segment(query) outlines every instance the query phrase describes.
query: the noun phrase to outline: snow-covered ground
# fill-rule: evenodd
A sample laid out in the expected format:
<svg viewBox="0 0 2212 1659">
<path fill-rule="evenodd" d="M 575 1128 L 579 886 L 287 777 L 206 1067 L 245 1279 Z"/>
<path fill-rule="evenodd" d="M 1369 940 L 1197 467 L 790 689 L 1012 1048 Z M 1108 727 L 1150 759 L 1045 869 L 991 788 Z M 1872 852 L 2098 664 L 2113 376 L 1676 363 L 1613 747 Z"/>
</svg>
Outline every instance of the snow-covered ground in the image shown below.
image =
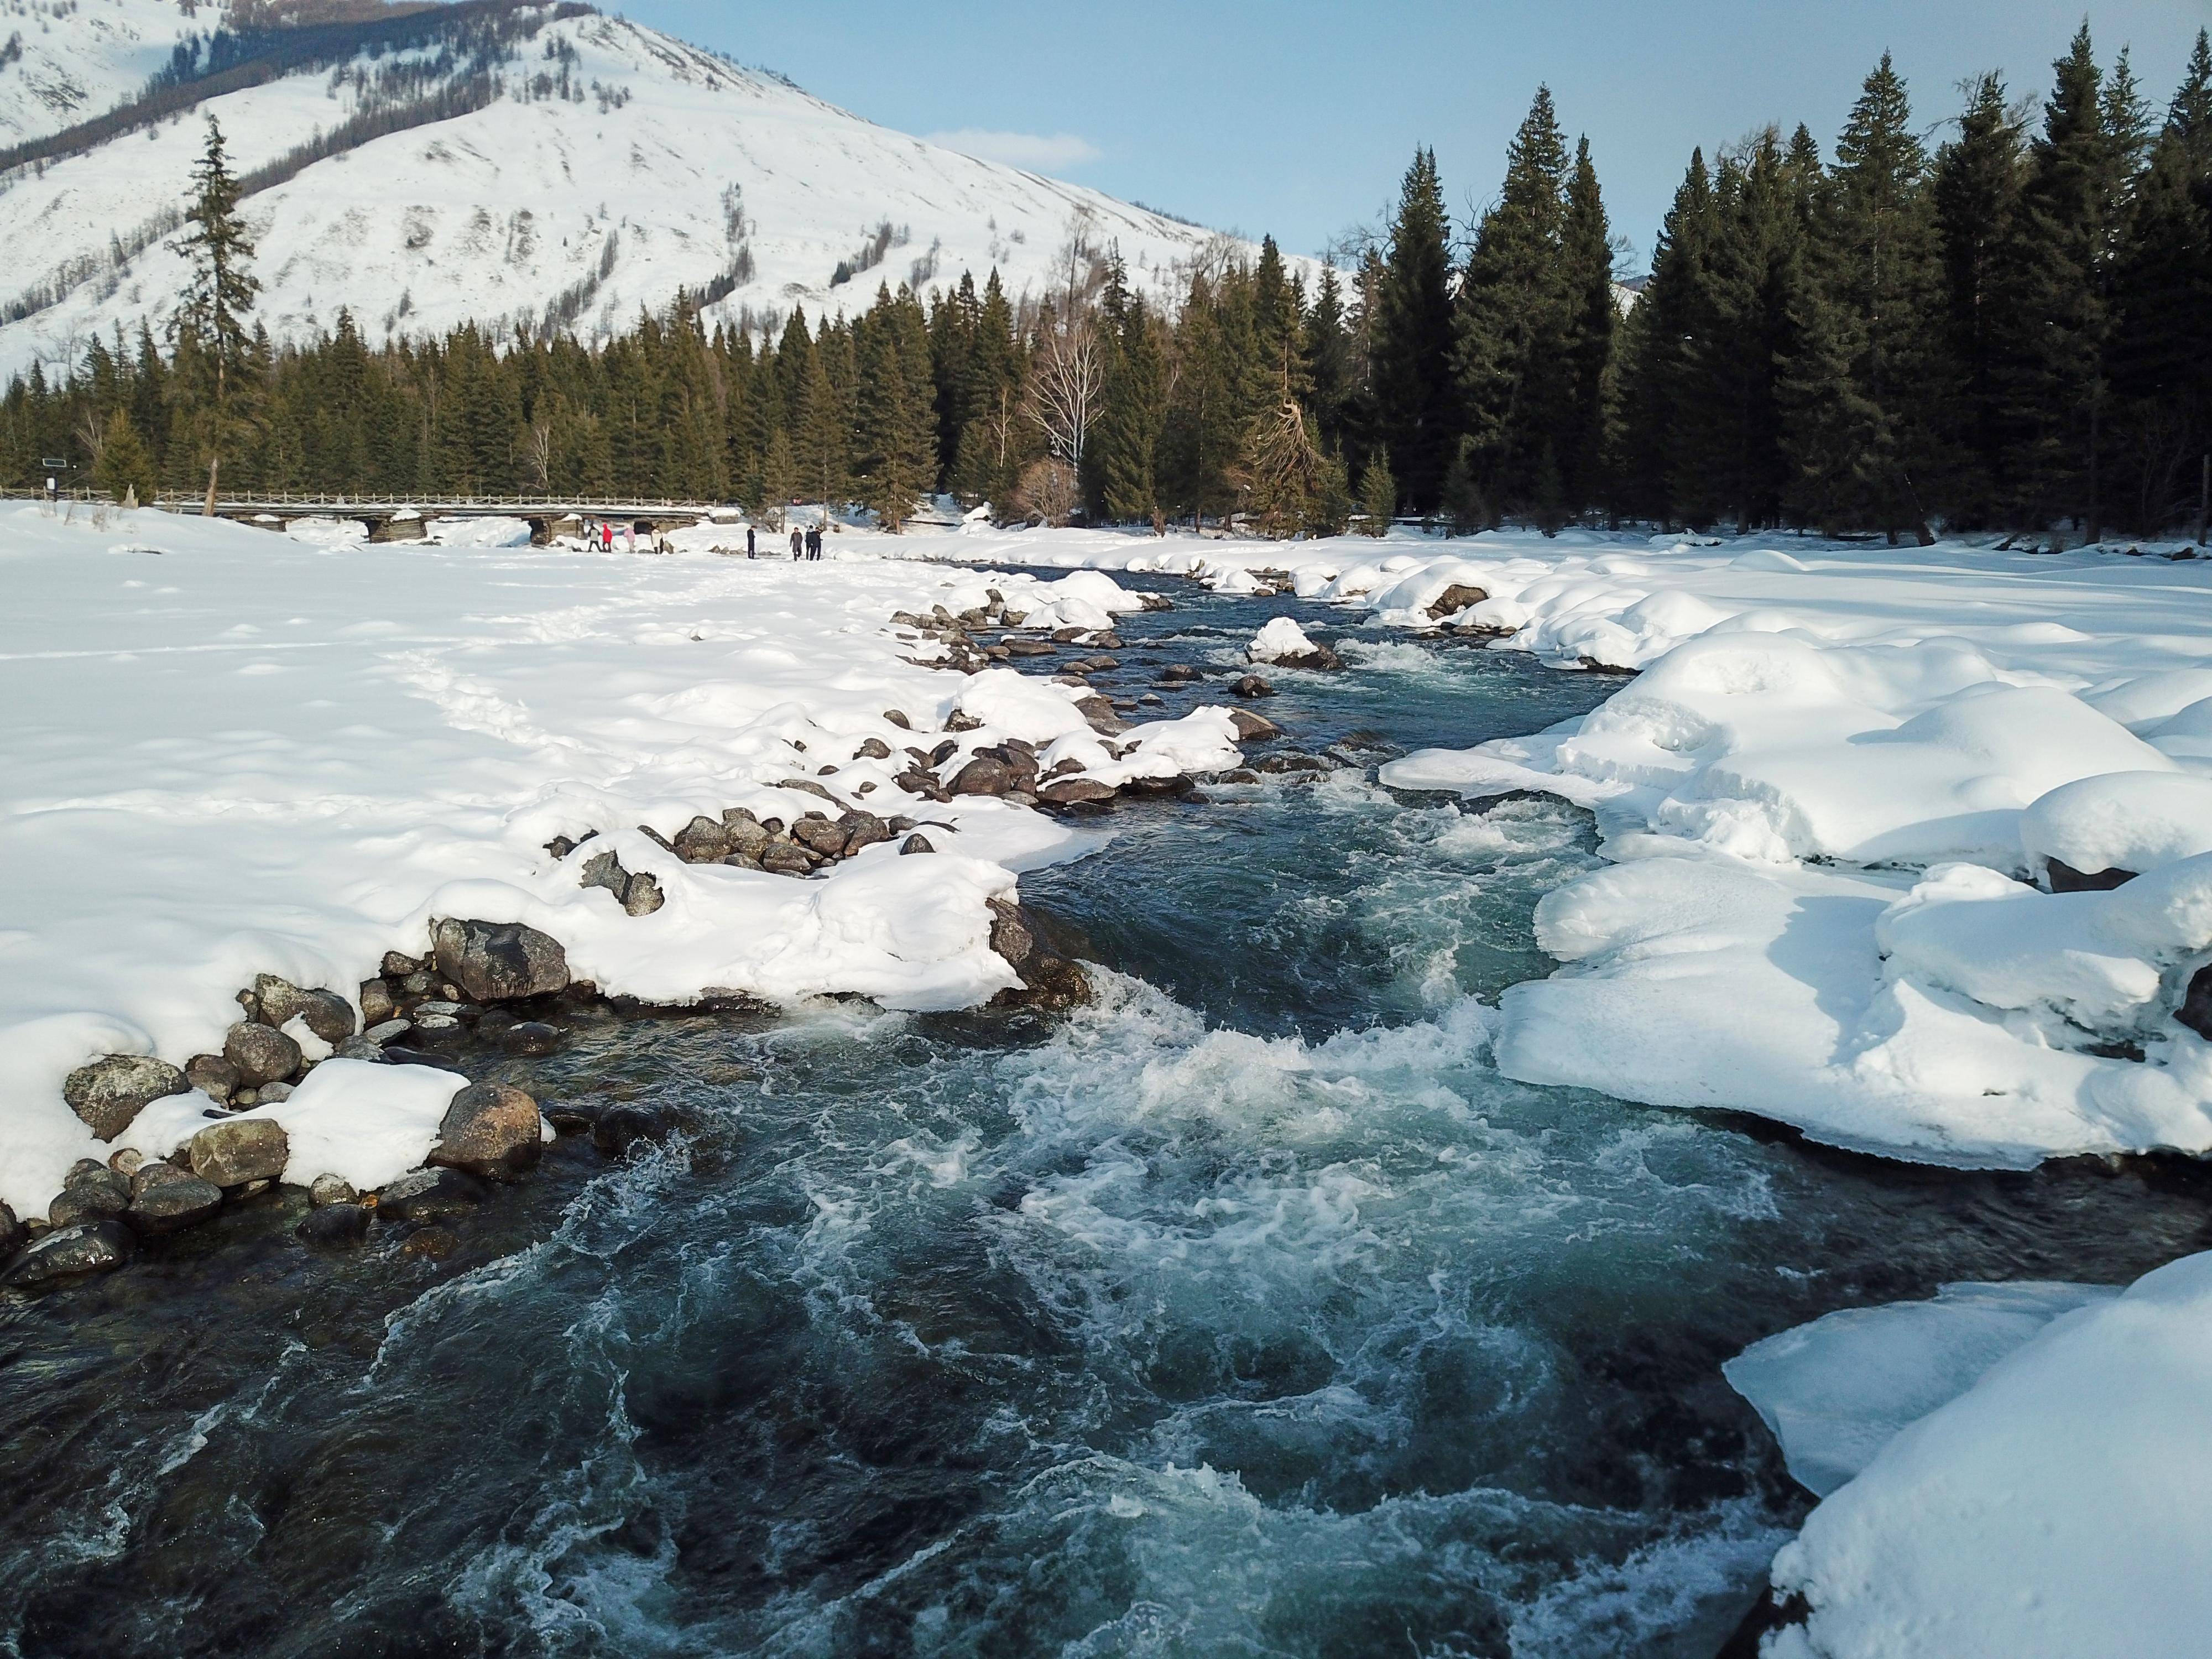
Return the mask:
<svg viewBox="0 0 2212 1659">
<path fill-rule="evenodd" d="M 26 506 L 0 511 L 1 857 L 18 875 L 0 926 L 0 1201 L 39 1216 L 74 1159 L 107 1153 L 61 1100 L 64 1074 L 102 1054 L 150 1052 L 174 1063 L 220 1048 L 240 991 L 262 972 L 349 994 L 388 950 L 422 953 L 433 917 L 532 924 L 565 945 L 572 973 L 613 994 L 684 1002 L 713 988 L 780 999 L 852 992 L 908 1009 L 969 1006 L 1015 981 L 989 945 L 988 898 L 1009 893 L 1017 871 L 1095 844 L 1087 832 L 991 797 L 932 804 L 898 787 L 910 743 L 934 748 L 956 708 L 982 724 L 957 736 L 963 752 L 1018 737 L 1112 781 L 1237 763 L 1230 720 L 1218 710 L 1132 729 L 1109 754 L 1062 685 L 998 668 L 970 678 L 908 661 L 941 648 L 893 634 L 893 611 L 980 606 L 994 585 L 1034 623 L 1102 627 L 1139 602 L 1106 577 L 1085 573 L 1054 585 L 856 556 L 848 537 L 820 563 L 426 544 L 367 546 L 337 533 L 293 535 L 148 511 L 102 516 Z M 933 823 L 933 857 L 874 845 L 811 880 L 678 860 L 650 837 L 737 806 L 789 823 L 825 803 L 779 784 L 808 779 L 851 805 Z M 628 871 L 655 873 L 665 898 L 657 913 L 636 917 L 544 847 L 593 830 Z M 872 739 L 890 758 L 854 758 Z"/>
<path fill-rule="evenodd" d="M 256 315 L 280 341 L 333 329 L 344 307 L 370 340 L 543 316 L 567 295 L 580 336 L 605 335 L 737 272 L 741 249 L 750 269 L 706 319 L 866 308 L 881 283 L 945 286 L 998 269 L 1012 298 L 1066 281 L 1063 250 L 1074 236 L 1098 250 L 1118 246 L 1140 289 L 1167 281 L 1219 240 L 1213 233 L 1063 183 L 878 127 L 787 84 L 621 18 L 592 15 L 549 21 L 500 72 L 507 91 L 487 108 L 387 136 L 322 161 L 246 202 L 264 289 Z M 132 254 L 140 234 L 182 205 L 210 113 L 220 118 L 240 172 L 263 166 L 349 118 L 361 96 L 352 82 L 323 72 L 293 75 L 207 100 L 190 112 L 0 181 L 0 232 L 17 252 L 0 301 L 56 288 L 63 297 L 0 329 L 0 374 L 74 364 L 91 339 L 150 322 L 158 337 L 183 286 L 184 265 L 167 235 Z M 43 106 L 26 76 L 71 76 L 85 93 L 70 121 L 103 112 L 167 58 L 179 15 L 170 0 L 81 0 L 25 35 L 68 64 L 0 67 L 0 117 L 37 130 Z M 888 222 L 898 239 L 872 268 L 833 288 L 832 279 Z M 526 82 L 563 69 L 584 101 L 519 95 Z M 434 58 L 421 50 L 357 61 L 370 75 L 403 58 Z M 133 255 L 119 272 L 108 258 L 115 238 Z"/>
<path fill-rule="evenodd" d="M 2151 1273 L 2121 1293 L 2097 1287 L 2041 1285 L 1948 1286 L 1936 1301 L 1841 1313 L 1757 1345 L 1727 1369 L 1780 1435 L 1794 1472 L 1828 1495 L 1774 1563 L 1776 1592 L 1803 1600 L 1809 1616 L 1766 1639 L 1762 1659 L 2065 1659 L 2104 1653 L 2138 1659 L 2194 1659 L 2212 1628 L 2212 1255 L 2197 1255 Z"/>
<path fill-rule="evenodd" d="M 2061 1154 L 2212 1147 L 2212 1046 L 2175 1018 L 2212 940 L 2212 563 L 2097 549 L 2045 556 L 1946 543 L 1925 550 L 1748 538 L 1723 545 L 1590 534 L 1443 541 L 1400 535 L 1284 544 L 1071 536 L 1034 544 L 1044 563 L 1189 573 L 1234 592 L 1285 571 L 1302 595 L 1344 602 L 1386 623 L 1457 631 L 1556 665 L 1643 671 L 1591 715 L 1535 737 L 1410 756 L 1385 769 L 1385 782 L 1483 797 L 1539 789 L 1592 807 L 1613 865 L 1550 895 L 1538 912 L 1539 940 L 1567 967 L 1506 994 L 1496 1057 L 1522 1080 L 1588 1086 L 1655 1104 L 1744 1109 L 1790 1122 L 1825 1142 L 1938 1163 L 2007 1167 Z M 2045 892 L 2053 860 L 2077 872 L 2141 875 L 2114 891 Z"/>
</svg>

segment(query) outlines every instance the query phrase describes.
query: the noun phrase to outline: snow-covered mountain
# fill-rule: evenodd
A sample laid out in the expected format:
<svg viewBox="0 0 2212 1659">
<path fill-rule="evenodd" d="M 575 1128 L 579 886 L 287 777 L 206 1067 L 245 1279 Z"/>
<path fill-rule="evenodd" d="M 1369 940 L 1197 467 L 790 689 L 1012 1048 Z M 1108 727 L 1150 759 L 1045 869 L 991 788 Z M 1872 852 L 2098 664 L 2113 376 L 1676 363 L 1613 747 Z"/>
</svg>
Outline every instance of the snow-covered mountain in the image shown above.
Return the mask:
<svg viewBox="0 0 2212 1659">
<path fill-rule="evenodd" d="M 581 5 L 486 0 L 316 27 L 210 35 L 227 17 L 210 0 L 0 0 L 21 47 L 0 40 L 0 138 L 17 146 L 0 157 L 0 241 L 13 253 L 0 283 L 0 374 L 75 361 L 91 337 L 166 319 L 185 276 L 171 243 L 210 113 L 219 119 L 251 192 L 244 205 L 258 241 L 259 318 L 280 340 L 331 328 L 344 307 L 369 339 L 439 331 L 463 321 L 558 323 L 587 337 L 616 330 L 687 290 L 729 322 L 866 307 L 881 282 L 948 283 L 997 267 L 1011 294 L 1050 288 L 1071 242 L 1119 247 L 1139 283 L 1163 281 L 1220 246 L 1216 234 L 1079 187 L 968 156 L 876 125 L 763 73 Z"/>
</svg>

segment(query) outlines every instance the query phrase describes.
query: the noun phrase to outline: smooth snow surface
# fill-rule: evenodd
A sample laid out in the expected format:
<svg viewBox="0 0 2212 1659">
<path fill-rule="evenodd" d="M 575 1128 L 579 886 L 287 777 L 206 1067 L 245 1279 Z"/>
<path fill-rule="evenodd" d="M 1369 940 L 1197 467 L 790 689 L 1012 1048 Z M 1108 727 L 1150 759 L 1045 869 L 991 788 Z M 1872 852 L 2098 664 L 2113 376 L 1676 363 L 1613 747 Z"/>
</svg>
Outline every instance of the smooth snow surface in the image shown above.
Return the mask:
<svg viewBox="0 0 2212 1659">
<path fill-rule="evenodd" d="M 386 135 L 313 164 L 245 202 L 264 289 L 256 314 L 280 343 L 334 330 L 344 309 L 369 341 L 439 333 L 464 323 L 557 325 L 602 337 L 711 284 L 735 284 L 705 315 L 705 324 L 866 309 L 883 283 L 927 289 L 998 271 L 1011 299 L 1049 288 L 1071 240 L 1101 251 L 1117 245 L 1138 287 L 1171 287 L 1218 241 L 1245 246 L 1100 194 L 881 128 L 790 85 L 617 16 L 550 17 L 495 72 L 501 94 L 483 109 Z M 13 179 L 0 198 L 0 228 L 15 255 L 3 298 L 40 295 L 29 314 L 0 327 L 0 373 L 76 366 L 91 338 L 162 330 L 185 282 L 168 217 L 181 208 L 211 113 L 220 120 L 240 173 L 266 165 L 349 118 L 362 99 L 353 70 L 372 80 L 403 56 L 426 70 L 429 90 L 464 86 L 468 59 L 417 47 L 236 90 Z M 213 27 L 212 6 L 187 19 L 170 0 L 76 0 L 23 33 L 25 61 L 0 72 L 0 126 L 29 137 L 92 118 L 135 94 L 183 34 Z M 562 72 L 561 52 L 575 97 L 526 95 L 536 77 Z M 859 273 L 832 285 L 841 264 Z"/>
<path fill-rule="evenodd" d="M 1729 1382 L 1753 1405 L 1781 1443 L 1790 1474 L 1817 1496 L 1826 1497 L 1863 1471 L 1899 1431 L 1965 1392 L 1991 1366 L 2027 1342 L 2057 1316 L 2118 1296 L 2112 1287 L 2027 1282 L 1947 1285 L 1934 1299 L 1843 1310 L 1759 1342 L 1723 1367 Z"/>
<path fill-rule="evenodd" d="M 492 545 L 378 544 L 295 526 L 292 534 L 153 512 L 97 514 L 81 504 L 60 517 L 37 505 L 0 510 L 0 853 L 22 875 L 0 931 L 0 1201 L 38 1217 L 73 1160 L 108 1154 L 60 1099 L 65 1074 L 101 1054 L 151 1052 L 175 1062 L 220 1048 L 240 989 L 263 971 L 349 995 L 389 948 L 420 953 L 434 917 L 527 922 L 563 942 L 573 974 L 612 994 L 677 1004 L 721 989 L 781 1000 L 848 992 L 901 1009 L 951 1009 L 981 1003 L 1015 979 L 988 944 L 988 899 L 1011 892 L 1017 871 L 1097 846 L 1098 836 L 991 798 L 932 805 L 896 788 L 908 743 L 934 744 L 957 704 L 984 724 L 958 737 L 963 753 L 1013 737 L 1063 749 L 1111 781 L 1237 763 L 1227 713 L 1209 708 L 1123 733 L 1117 759 L 1088 731 L 1066 688 L 1000 670 L 971 678 L 919 665 L 942 647 L 896 638 L 891 612 L 979 606 L 994 586 L 1032 617 L 1111 617 L 1139 599 L 1093 572 L 1055 581 L 870 559 L 876 537 L 838 537 L 841 557 L 819 563 L 592 554 Z M 935 855 L 907 857 L 881 843 L 812 881 L 678 860 L 639 826 L 671 836 L 694 816 L 737 806 L 785 820 L 851 804 L 930 822 Z M 355 1144 L 349 1109 L 306 1086 L 275 1116 L 302 1119 L 340 1175 L 385 1160 L 392 1146 Z M 605 890 L 580 884 L 584 859 L 604 850 L 659 878 L 665 907 L 633 919 Z M 128 1139 L 188 1134 L 207 1103 L 193 1095 L 159 1103 Z M 586 851 L 557 862 L 545 843 L 597 830 Z M 794 779 L 828 787 L 839 805 L 778 786 Z M 854 758 L 874 738 L 893 758 Z"/>
<path fill-rule="evenodd" d="M 2094 548 L 2050 557 L 1954 544 L 1891 550 L 1797 539 L 1504 534 L 1451 541 L 1405 533 L 1283 544 L 1095 533 L 1024 538 L 1038 562 L 1189 575 L 1224 592 L 1251 591 L 1260 569 L 1286 570 L 1301 598 L 1341 602 L 1381 625 L 1452 632 L 1559 667 L 1638 671 L 1605 706 L 1556 730 L 1395 761 L 1384 782 L 1483 799 L 1540 790 L 1592 809 L 1614 866 L 1567 885 L 1539 909 L 1539 940 L 1568 967 L 1506 994 L 1497 1055 L 1510 1077 L 1601 1090 L 1658 1104 L 1743 1109 L 1787 1121 L 1829 1143 L 1946 1164 L 2026 1166 L 2053 1154 L 2212 1146 L 2212 1048 L 2174 1019 L 2194 969 L 2212 957 L 2212 912 L 2195 896 L 2212 781 L 2212 565 Z M 2154 886 L 2055 897 L 2027 889 L 2054 858 L 2081 870 L 2163 868 Z M 1488 596 L 1441 623 L 1428 611 L 1455 585 Z"/>
<path fill-rule="evenodd" d="M 1774 1588 L 1811 1605 L 1809 1620 L 1765 1640 L 1764 1659 L 1893 1659 L 1914 1654 L 1954 1659 L 2072 1659 L 2109 1653 L 2135 1659 L 2197 1659 L 2212 1622 L 2212 1254 L 2194 1255 L 2148 1274 L 2120 1295 L 2054 1320 L 1950 1401 L 1897 1433 L 1859 1475 L 1825 1500 L 1774 1562 Z"/>
</svg>

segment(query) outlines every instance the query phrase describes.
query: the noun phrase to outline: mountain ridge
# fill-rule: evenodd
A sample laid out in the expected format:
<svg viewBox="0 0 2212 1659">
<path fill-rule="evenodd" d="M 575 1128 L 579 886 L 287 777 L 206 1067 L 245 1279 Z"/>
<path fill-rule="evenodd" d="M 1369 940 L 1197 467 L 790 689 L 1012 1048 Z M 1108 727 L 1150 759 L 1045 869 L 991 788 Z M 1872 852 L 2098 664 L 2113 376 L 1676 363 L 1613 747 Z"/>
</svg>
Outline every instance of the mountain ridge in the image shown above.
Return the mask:
<svg viewBox="0 0 2212 1659">
<path fill-rule="evenodd" d="M 600 339 L 684 296 L 716 324 L 765 329 L 802 305 L 811 313 L 862 309 L 880 280 L 924 288 L 997 268 L 1011 295 L 1039 295 L 1064 281 L 1068 265 L 1118 246 L 1138 286 L 1167 292 L 1198 262 L 1241 255 L 1249 245 L 1091 191 L 897 133 L 804 92 L 787 79 L 581 4 L 488 0 L 318 21 L 323 5 L 288 9 L 307 21 L 239 33 L 204 27 L 223 15 L 192 0 L 28 0 L 47 9 L 40 48 L 0 69 L 0 131 L 27 159 L 0 176 L 0 230 L 17 251 L 15 283 L 0 287 L 0 370 L 62 372 L 94 337 L 165 327 L 185 276 L 172 236 L 210 115 L 221 121 L 244 182 L 264 291 L 258 315 L 278 343 L 325 333 L 345 309 L 371 342 L 477 322 L 499 331 L 563 330 Z M 74 103 L 52 96 L 57 75 L 76 89 Z M 115 93 L 104 108 L 87 113 L 95 87 Z"/>
</svg>

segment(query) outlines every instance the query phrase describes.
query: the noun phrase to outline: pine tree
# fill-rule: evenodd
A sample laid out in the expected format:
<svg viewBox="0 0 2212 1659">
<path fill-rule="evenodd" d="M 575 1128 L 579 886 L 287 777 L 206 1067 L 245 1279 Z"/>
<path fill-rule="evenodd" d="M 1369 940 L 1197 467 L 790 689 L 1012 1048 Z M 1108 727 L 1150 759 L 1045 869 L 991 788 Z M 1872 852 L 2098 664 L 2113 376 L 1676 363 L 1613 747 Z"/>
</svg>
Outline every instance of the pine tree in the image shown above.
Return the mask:
<svg viewBox="0 0 2212 1659">
<path fill-rule="evenodd" d="M 1098 419 L 1087 464 L 1094 480 L 1094 507 L 1103 519 L 1115 522 L 1156 522 L 1160 513 L 1156 479 L 1158 453 L 1164 410 L 1164 361 L 1150 314 L 1142 300 L 1129 291 L 1118 252 L 1110 263 L 1107 283 L 1101 297 L 1100 320 L 1106 358 Z"/>
<path fill-rule="evenodd" d="M 1435 507 L 1462 422 L 1451 368 L 1454 327 L 1449 283 L 1449 223 L 1432 150 L 1421 149 L 1406 176 L 1390 238 L 1388 258 L 1372 297 L 1367 330 L 1370 370 L 1381 441 L 1407 503 L 1414 512 L 1428 512 Z"/>
<path fill-rule="evenodd" d="M 1387 457 L 1378 451 L 1362 476 L 1359 501 L 1364 533 L 1379 538 L 1388 533 L 1395 514 L 1398 497 L 1397 486 L 1389 467 Z"/>
<path fill-rule="evenodd" d="M 1696 151 L 1662 227 L 1648 285 L 1623 334 L 1622 416 L 1613 464 L 1615 510 L 1663 521 L 1698 521 L 1711 512 L 1707 492 L 1694 489 L 1686 499 L 1678 495 L 1681 480 L 1692 476 L 1695 464 L 1689 431 L 1697 400 L 1691 387 L 1695 358 L 1717 325 L 1711 267 L 1717 228 L 1711 177 L 1701 150 Z"/>
<path fill-rule="evenodd" d="M 1548 436 L 1565 503 L 1577 512 L 1600 500 L 1605 438 L 1607 387 L 1620 317 L 1613 278 L 1613 252 L 1610 228 L 1587 138 L 1579 140 L 1567 188 L 1562 240 L 1563 280 L 1568 312 L 1562 354 L 1564 380 L 1558 400 L 1558 421 Z"/>
<path fill-rule="evenodd" d="M 118 406 L 106 420 L 99 458 L 92 473 L 94 487 L 121 502 L 152 503 L 159 492 L 152 459 L 127 410 Z"/>
<path fill-rule="evenodd" d="M 1944 495 L 1953 524 L 1967 528 L 1984 527 L 1996 518 L 2010 441 L 2001 358 L 2011 331 L 2003 315 L 2014 273 L 2023 264 L 2021 197 L 2024 181 L 2023 133 L 2008 108 L 2003 81 L 1992 73 L 1974 81 L 1955 136 L 1939 153 L 1932 176 L 1931 194 L 1940 262 L 1939 290 L 1933 307 L 1939 363 L 1935 382 L 1939 461 L 1947 471 Z"/>
<path fill-rule="evenodd" d="M 1833 528 L 1867 523 L 1894 537 L 1900 525 L 1912 524 L 1929 540 L 1913 471 L 1928 445 L 1930 425 L 1924 396 L 1934 363 L 1928 331 L 1937 282 L 1936 229 L 1925 184 L 1926 155 L 1912 129 L 1906 89 L 1887 53 L 1867 79 L 1838 141 L 1836 162 L 1814 228 L 1820 250 L 1796 313 L 1802 327 L 1819 337 L 1811 356 L 1821 367 L 1814 377 L 1799 376 L 1797 406 L 1821 431 L 1814 447 L 1826 451 L 1840 435 L 1836 423 L 1847 422 L 1845 442 L 1856 454 L 1846 477 L 1824 472 L 1817 514 Z M 1832 386 L 1829 408 L 1813 407 L 1839 350 L 1850 383 Z"/>
<path fill-rule="evenodd" d="M 1463 497 L 1468 483 L 1511 511 L 1533 506 L 1538 456 L 1565 426 L 1561 368 L 1571 332 L 1574 307 L 1563 250 L 1566 155 L 1548 88 L 1540 88 L 1509 150 L 1506 177 L 1498 202 L 1482 216 L 1457 299 L 1454 363 L 1472 446 L 1454 454 L 1455 494 Z M 1449 507 L 1455 524 L 1467 516 L 1456 501 Z"/>
<path fill-rule="evenodd" d="M 1325 265 L 1303 333 L 1303 362 L 1309 405 L 1325 444 L 1340 452 L 1345 444 L 1350 403 L 1353 394 L 1352 344 L 1344 312 L 1340 283 L 1334 265 Z"/>
<path fill-rule="evenodd" d="M 246 323 L 260 286 L 251 272 L 254 247 L 239 210 L 240 185 L 231 170 L 221 127 L 212 114 L 208 118 L 206 145 L 192 174 L 193 191 L 185 216 L 191 228 L 176 246 L 191 264 L 191 273 L 174 324 L 180 336 L 188 331 L 194 345 L 191 358 L 204 383 L 186 388 L 198 404 L 191 419 L 208 470 L 206 514 L 213 516 L 222 457 L 251 441 L 250 412 L 238 386 L 252 343 Z"/>
</svg>

